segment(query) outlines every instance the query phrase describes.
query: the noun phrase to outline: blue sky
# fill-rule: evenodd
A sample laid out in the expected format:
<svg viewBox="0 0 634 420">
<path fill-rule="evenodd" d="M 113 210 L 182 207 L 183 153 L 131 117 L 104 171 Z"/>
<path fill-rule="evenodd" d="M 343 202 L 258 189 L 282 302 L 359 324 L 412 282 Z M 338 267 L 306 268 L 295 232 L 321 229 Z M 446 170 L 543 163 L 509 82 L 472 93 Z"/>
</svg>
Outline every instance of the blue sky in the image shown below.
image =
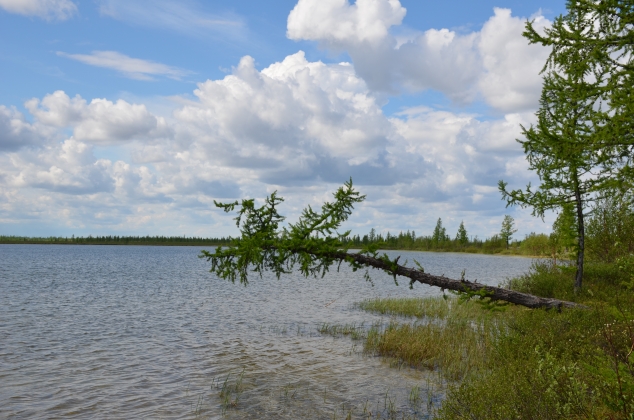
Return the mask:
<svg viewBox="0 0 634 420">
<path fill-rule="evenodd" d="M 483 237 L 498 231 L 504 213 L 515 216 L 520 234 L 549 231 L 550 225 L 518 209 L 506 209 L 495 187 L 500 178 L 518 187 L 535 178 L 528 170 L 516 138 L 522 134 L 518 125 L 532 123 L 541 82 L 538 72 L 549 52 L 544 47 L 528 46 L 521 36 L 523 22 L 531 17 L 541 29 L 566 10 L 564 1 L 448 1 L 366 0 L 234 1 L 230 2 L 99 0 L 0 0 L 0 76 L 3 80 L 0 101 L 0 234 L 37 235 L 137 234 L 212 235 L 236 234 L 230 219 L 213 208 L 212 201 L 261 196 L 276 190 L 288 199 L 286 210 L 292 219 L 305 204 L 318 204 L 350 176 L 368 197 L 348 226 L 361 234 L 373 227 L 383 231 L 414 230 L 419 234 L 429 234 L 440 216 L 451 233 L 463 219 L 469 233 Z"/>
</svg>

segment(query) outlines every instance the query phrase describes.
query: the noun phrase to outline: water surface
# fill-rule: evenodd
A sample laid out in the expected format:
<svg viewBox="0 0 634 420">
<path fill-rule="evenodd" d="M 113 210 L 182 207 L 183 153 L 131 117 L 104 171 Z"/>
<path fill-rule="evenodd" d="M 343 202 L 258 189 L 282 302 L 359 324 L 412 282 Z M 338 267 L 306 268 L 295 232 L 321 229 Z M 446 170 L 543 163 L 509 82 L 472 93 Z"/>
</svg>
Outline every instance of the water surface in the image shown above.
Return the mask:
<svg viewBox="0 0 634 420">
<path fill-rule="evenodd" d="M 343 268 L 318 279 L 304 279 L 297 275 L 253 277 L 248 288 L 217 279 L 208 272 L 208 263 L 198 258 L 200 247 L 177 247 L 40 245 L 0 245 L 0 418 L 33 419 L 58 418 L 334 418 L 346 418 L 342 413 L 385 412 L 389 406 L 402 414 L 425 419 L 426 407 L 412 407 L 407 398 L 413 386 L 428 387 L 433 373 L 414 370 L 390 368 L 382 359 L 362 354 L 359 342 L 318 334 L 318 328 L 325 323 L 370 325 L 387 319 L 355 309 L 354 303 L 373 297 L 402 296 L 425 296 L 441 293 L 436 289 L 418 284 L 411 291 L 405 278 L 397 287 L 391 277 L 371 269 L 374 287 L 363 279 L 363 273 Z M 389 255 L 403 255 L 400 261 L 416 259 L 431 273 L 458 279 L 465 268 L 467 279 L 493 285 L 529 270 L 530 258 L 390 251 Z M 243 371 L 242 393 L 234 407 L 223 402 L 220 391 L 224 382 L 231 385 Z M 442 395 L 436 395 L 431 403 L 438 403 Z"/>
</svg>

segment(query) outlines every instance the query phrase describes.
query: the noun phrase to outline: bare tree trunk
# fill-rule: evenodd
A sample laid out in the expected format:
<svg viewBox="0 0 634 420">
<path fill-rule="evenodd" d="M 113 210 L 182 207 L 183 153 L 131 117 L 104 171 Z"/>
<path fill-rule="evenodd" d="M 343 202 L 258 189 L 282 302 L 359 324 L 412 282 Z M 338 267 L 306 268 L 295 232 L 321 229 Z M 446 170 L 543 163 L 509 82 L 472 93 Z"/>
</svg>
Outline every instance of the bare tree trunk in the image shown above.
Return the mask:
<svg viewBox="0 0 634 420">
<path fill-rule="evenodd" d="M 578 224 L 579 234 L 578 243 L 577 266 L 574 288 L 576 293 L 580 292 L 582 287 L 582 283 L 584 268 L 584 260 L 585 240 L 584 223 L 582 210 L 580 205 L 578 205 L 578 217 L 579 219 Z"/>
<path fill-rule="evenodd" d="M 581 194 L 579 190 L 579 185 L 576 173 L 574 178 L 575 184 L 575 196 L 577 215 L 578 239 L 577 262 L 574 287 L 575 293 L 579 293 L 581 291 L 582 285 L 584 266 L 585 235 L 584 226 L 583 204 Z"/>
<path fill-rule="evenodd" d="M 401 276 L 406 277 L 413 281 L 450 290 L 461 292 L 484 292 L 489 299 L 505 301 L 530 308 L 540 308 L 561 310 L 561 308 L 578 308 L 587 309 L 587 307 L 577 303 L 548 298 L 544 298 L 525 293 L 515 291 L 498 287 L 489 286 L 474 282 L 463 280 L 455 280 L 442 276 L 437 276 L 429 274 L 417 269 L 404 267 L 398 264 L 388 264 L 386 261 L 362 254 L 341 252 L 332 256 L 336 259 L 341 260 L 353 260 L 363 265 L 368 266 Z"/>
</svg>

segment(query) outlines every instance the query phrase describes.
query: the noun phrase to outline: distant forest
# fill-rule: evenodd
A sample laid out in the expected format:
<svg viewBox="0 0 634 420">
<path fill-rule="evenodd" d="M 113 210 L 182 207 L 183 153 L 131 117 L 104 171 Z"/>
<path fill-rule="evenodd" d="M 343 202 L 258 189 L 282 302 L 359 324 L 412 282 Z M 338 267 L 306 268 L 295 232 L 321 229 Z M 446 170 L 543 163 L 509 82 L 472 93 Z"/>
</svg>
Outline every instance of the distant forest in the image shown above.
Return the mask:
<svg viewBox="0 0 634 420">
<path fill-rule="evenodd" d="M 226 245 L 230 243 L 232 239 L 231 237 L 209 238 L 177 236 L 99 236 L 75 237 L 74 235 L 70 237 L 38 237 L 8 236 L 0 235 L 0 244 L 71 244 L 94 245 L 137 245 L 170 246 L 188 246 L 211 245 Z"/>
<path fill-rule="evenodd" d="M 371 229 L 369 233 L 363 236 L 357 235 L 350 236 L 346 242 L 351 248 L 362 248 L 370 244 L 377 244 L 382 249 L 392 249 L 484 253 L 525 253 L 533 255 L 542 255 L 534 250 L 535 246 L 529 249 L 521 245 L 527 241 L 512 241 L 507 251 L 505 240 L 498 235 L 482 240 L 476 237 L 462 242 L 458 239 L 451 239 L 447 236 L 440 238 L 432 236 L 416 236 L 414 231 L 401 232 L 397 234 L 386 233 L 385 235 L 375 233 L 375 229 Z M 211 238 L 195 237 L 173 236 L 103 236 L 41 237 L 11 236 L 0 235 L 0 244 L 67 244 L 90 245 L 139 245 L 170 246 L 229 245 L 234 238 L 228 237 Z M 540 242 L 548 242 L 548 236 L 531 234 L 527 239 L 529 243 Z"/>
<path fill-rule="evenodd" d="M 492 254 L 520 255 L 533 256 L 551 256 L 556 253 L 560 255 L 561 251 L 549 235 L 532 233 L 519 240 L 511 240 L 507 243 L 501 235 L 497 234 L 481 240 L 477 236 L 469 238 L 452 238 L 447 235 L 440 236 L 436 235 L 424 236 L 417 236 L 415 231 L 400 232 L 396 235 L 388 232 L 384 235 L 377 233 L 372 229 L 369 234 L 361 236 L 357 235 L 350 236 L 347 242 L 352 248 L 362 248 L 371 244 L 377 244 L 380 249 L 391 250 L 410 250 L 444 252 L 458 252 Z"/>
<path fill-rule="evenodd" d="M 456 237 L 452 239 L 447 233 L 440 218 L 432 235 L 428 236 L 417 236 L 414 231 L 399 232 L 398 234 L 386 233 L 377 233 L 373 227 L 367 235 L 351 235 L 343 241 L 352 248 L 362 248 L 368 245 L 378 245 L 380 249 L 390 249 L 453 252 L 484 253 L 493 254 L 550 255 L 548 248 L 549 236 L 541 234 L 531 234 L 523 240 L 511 240 L 510 234 L 508 243 L 502 235 L 494 235 L 483 240 L 476 237 L 468 238 L 466 230 L 462 224 Z M 104 236 L 38 237 L 10 236 L 0 235 L 0 244 L 68 244 L 91 245 L 131 245 L 166 246 L 208 246 L 229 245 L 234 238 L 230 237 L 207 238 L 199 237 L 171 236 Z"/>
<path fill-rule="evenodd" d="M 486 249 L 492 250 L 492 253 L 499 252 L 507 248 L 503 239 L 498 235 L 482 240 L 477 237 L 471 238 L 465 243 L 460 243 L 459 240 L 446 237 L 439 239 L 432 236 L 417 236 L 415 231 L 400 232 L 396 234 L 387 233 L 384 235 L 377 233 L 372 229 L 370 233 L 362 236 L 358 235 L 350 236 L 346 242 L 354 248 L 359 248 L 371 244 L 378 244 L 381 249 L 395 249 L 410 250 L 463 252 L 478 252 L 477 249 L 482 249 L 482 253 Z M 523 241 L 512 241 L 510 247 L 516 247 Z"/>
</svg>

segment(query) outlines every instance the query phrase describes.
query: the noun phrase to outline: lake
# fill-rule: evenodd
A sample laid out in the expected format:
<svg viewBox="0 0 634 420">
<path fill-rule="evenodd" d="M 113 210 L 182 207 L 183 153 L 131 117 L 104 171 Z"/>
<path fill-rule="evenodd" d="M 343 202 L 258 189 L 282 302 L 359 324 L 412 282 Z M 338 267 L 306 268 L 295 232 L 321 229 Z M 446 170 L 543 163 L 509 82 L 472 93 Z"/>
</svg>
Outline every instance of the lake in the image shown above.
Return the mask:
<svg viewBox="0 0 634 420">
<path fill-rule="evenodd" d="M 440 290 L 417 283 L 411 291 L 405 278 L 396 286 L 391 277 L 371 269 L 374 286 L 363 279 L 363 272 L 354 272 L 344 267 L 318 279 L 305 279 L 298 275 L 253 277 L 247 287 L 217 279 L 208 272 L 209 263 L 197 257 L 201 248 L 179 247 L 39 245 L 0 245 L 0 418 L 31 419 L 60 418 L 214 418 L 345 418 L 345 413 L 361 414 L 364 410 L 381 415 L 390 411 L 415 418 L 426 418 L 426 407 L 413 407 L 407 398 L 413 388 L 432 389 L 437 377 L 433 372 L 394 368 L 380 358 L 362 354 L 362 343 L 318 333 L 323 323 L 367 325 L 386 322 L 390 319 L 358 310 L 353 304 L 372 297 L 438 295 Z M 533 260 L 526 258 L 444 253 L 389 251 L 388 256 L 402 255 L 401 261 L 417 259 L 429 273 L 455 278 L 466 268 L 466 279 L 493 285 L 528 271 Z M 431 405 L 439 403 L 443 396 L 438 393 L 429 396 Z M 241 393 L 229 393 L 239 382 Z"/>
</svg>

